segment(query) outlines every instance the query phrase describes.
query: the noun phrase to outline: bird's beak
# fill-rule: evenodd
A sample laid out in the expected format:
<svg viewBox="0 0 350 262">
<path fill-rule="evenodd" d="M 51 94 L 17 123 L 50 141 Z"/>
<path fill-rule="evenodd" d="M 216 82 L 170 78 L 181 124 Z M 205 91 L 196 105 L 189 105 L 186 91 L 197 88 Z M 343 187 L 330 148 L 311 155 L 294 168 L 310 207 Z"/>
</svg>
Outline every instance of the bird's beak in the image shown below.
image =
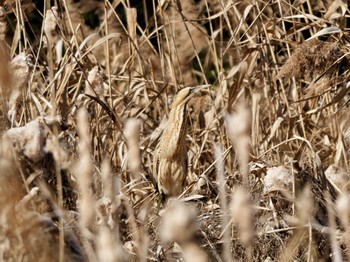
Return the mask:
<svg viewBox="0 0 350 262">
<path fill-rule="evenodd" d="M 191 88 L 191 89 L 190 93 L 189 98 L 191 98 L 196 95 L 201 95 L 205 94 L 202 92 L 206 90 L 205 89 L 210 87 L 212 85 L 206 84 L 208 85 L 202 85 Z"/>
</svg>

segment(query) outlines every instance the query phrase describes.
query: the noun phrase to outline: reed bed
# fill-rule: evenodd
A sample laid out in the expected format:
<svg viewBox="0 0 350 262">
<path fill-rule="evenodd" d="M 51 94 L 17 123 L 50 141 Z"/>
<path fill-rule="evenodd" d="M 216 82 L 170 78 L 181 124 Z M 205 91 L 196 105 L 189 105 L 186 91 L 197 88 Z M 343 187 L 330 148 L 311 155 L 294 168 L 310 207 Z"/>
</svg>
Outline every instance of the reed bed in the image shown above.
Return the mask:
<svg viewBox="0 0 350 262">
<path fill-rule="evenodd" d="M 350 178 L 349 63 L 350 41 L 349 32 L 350 14 L 347 2 L 342 0 L 302 1 L 251 0 L 243 1 L 211 0 L 144 1 L 70 0 L 41 1 L 27 0 L 0 0 L 0 133 L 0 261 L 233 261 L 350 261 Z M 186 139 L 188 159 L 188 172 L 182 194 L 161 203 L 154 174 L 154 153 L 167 122 L 173 97 L 182 87 L 206 85 L 203 95 L 192 98 L 188 104 L 188 126 Z"/>
</svg>

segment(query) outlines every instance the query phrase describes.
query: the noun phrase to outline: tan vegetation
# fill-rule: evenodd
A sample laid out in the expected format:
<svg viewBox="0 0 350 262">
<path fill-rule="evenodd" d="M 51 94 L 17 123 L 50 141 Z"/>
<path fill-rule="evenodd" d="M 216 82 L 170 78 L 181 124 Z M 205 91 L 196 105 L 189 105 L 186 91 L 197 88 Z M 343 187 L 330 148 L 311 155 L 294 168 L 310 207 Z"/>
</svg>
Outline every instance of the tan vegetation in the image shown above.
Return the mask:
<svg viewBox="0 0 350 262">
<path fill-rule="evenodd" d="M 349 9 L 345 1 L 253 1 L 199 0 L 145 1 L 70 0 L 48 1 L 20 0 L 0 0 L 0 131 L 0 261 L 296 261 L 350 261 L 350 180 L 349 61 Z M 204 90 L 200 96 L 192 96 L 192 90 Z M 167 196 L 167 201 L 161 202 L 160 192 Z"/>
</svg>

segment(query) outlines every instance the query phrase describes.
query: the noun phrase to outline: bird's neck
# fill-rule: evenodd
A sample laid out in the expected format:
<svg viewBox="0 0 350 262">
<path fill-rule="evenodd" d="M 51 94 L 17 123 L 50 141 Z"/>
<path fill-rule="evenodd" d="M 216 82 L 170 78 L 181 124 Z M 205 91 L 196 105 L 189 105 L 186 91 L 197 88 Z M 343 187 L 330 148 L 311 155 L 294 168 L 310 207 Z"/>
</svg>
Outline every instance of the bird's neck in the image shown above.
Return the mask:
<svg viewBox="0 0 350 262">
<path fill-rule="evenodd" d="M 174 109 L 170 112 L 169 120 L 167 121 L 172 121 L 171 125 L 167 125 L 172 127 L 173 132 L 171 132 L 173 136 L 171 139 L 173 144 L 173 148 L 175 149 L 173 153 L 176 154 L 181 152 L 186 145 L 185 142 L 186 138 L 187 124 L 187 106 L 186 104 L 182 106 Z"/>
</svg>

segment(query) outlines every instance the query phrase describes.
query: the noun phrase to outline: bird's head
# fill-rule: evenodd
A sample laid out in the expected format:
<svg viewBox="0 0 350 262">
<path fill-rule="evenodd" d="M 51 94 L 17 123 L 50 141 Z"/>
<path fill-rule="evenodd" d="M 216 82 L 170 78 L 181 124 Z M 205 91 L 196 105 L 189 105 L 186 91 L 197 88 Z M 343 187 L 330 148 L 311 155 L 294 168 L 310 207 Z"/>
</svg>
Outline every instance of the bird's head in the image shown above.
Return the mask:
<svg viewBox="0 0 350 262">
<path fill-rule="evenodd" d="M 175 98 L 173 102 L 173 107 L 181 106 L 187 103 L 194 95 L 200 93 L 198 92 L 202 91 L 211 85 L 200 85 L 202 86 L 191 87 L 187 87 L 183 88 L 177 93 Z"/>
</svg>

